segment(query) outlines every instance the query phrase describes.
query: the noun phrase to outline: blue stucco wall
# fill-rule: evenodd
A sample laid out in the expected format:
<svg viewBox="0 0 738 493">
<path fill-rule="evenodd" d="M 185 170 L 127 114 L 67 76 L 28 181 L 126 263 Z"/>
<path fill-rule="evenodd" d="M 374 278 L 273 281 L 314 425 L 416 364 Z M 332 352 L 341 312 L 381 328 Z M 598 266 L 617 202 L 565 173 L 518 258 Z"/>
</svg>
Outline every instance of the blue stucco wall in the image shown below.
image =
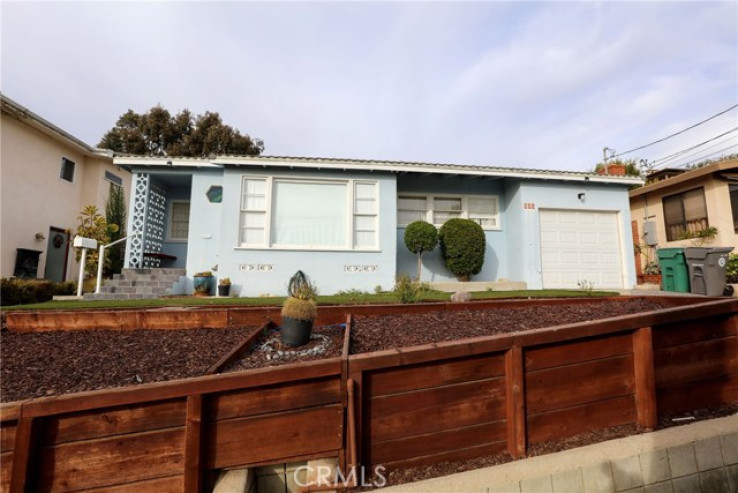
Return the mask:
<svg viewBox="0 0 738 493">
<path fill-rule="evenodd" d="M 188 247 L 186 267 L 188 279 L 185 288 L 186 293 L 193 293 L 192 277 L 196 272 L 213 270 L 218 264 L 220 251 L 220 234 L 223 228 L 222 203 L 210 203 L 205 194 L 211 185 L 223 185 L 223 178 L 222 171 L 200 170 L 193 174 L 190 204 L 190 224 L 188 238 Z M 233 227 L 237 227 L 236 223 Z"/>
<path fill-rule="evenodd" d="M 520 277 L 528 284 L 528 289 L 542 289 L 540 245 L 539 209 L 548 209 L 589 210 L 617 212 L 620 228 L 620 240 L 623 257 L 624 288 L 632 288 L 636 282 L 632 243 L 630 236 L 630 210 L 627 190 L 625 186 L 569 182 L 541 181 L 521 181 L 509 200 L 508 213 L 512 224 L 512 214 L 521 233 L 520 237 L 508 237 L 508 246 L 511 251 L 515 251 L 523 261 L 521 266 L 516 259 L 511 265 L 516 270 L 520 269 L 523 273 L 511 272 L 511 280 Z M 584 203 L 578 199 L 578 194 L 583 192 L 587 195 Z M 535 204 L 535 209 L 523 209 L 525 203 Z"/>
<path fill-rule="evenodd" d="M 500 212 L 500 230 L 485 230 L 486 240 L 485 261 L 481 272 L 473 277 L 472 281 L 493 281 L 508 277 L 507 256 L 506 226 L 504 191 L 501 180 L 482 179 L 482 178 L 424 176 L 412 174 L 398 177 L 398 195 L 405 193 L 432 194 L 489 195 L 499 196 Z M 421 280 L 428 282 L 454 281 L 455 277 L 445 266 L 438 246 L 434 251 L 424 254 Z M 417 257 L 408 250 L 404 243 L 405 227 L 398 227 L 396 240 L 397 260 L 397 273 L 406 273 L 415 278 L 417 272 Z"/>
<path fill-rule="evenodd" d="M 311 277 L 322 294 L 331 294 L 340 290 L 357 289 L 371 292 L 378 285 L 385 289 L 391 289 L 396 271 L 395 247 L 396 235 L 396 182 L 393 174 L 328 172 L 306 170 L 302 171 L 238 167 L 226 167 L 222 176 L 202 172 L 194 175 L 192 185 L 191 222 L 187 268 L 190 276 L 197 270 L 209 270 L 217 264 L 216 277 L 229 277 L 232 282 L 231 294 L 236 296 L 285 295 L 288 281 L 297 270 L 302 270 Z M 360 179 L 377 180 L 379 189 L 378 249 L 373 251 L 347 250 L 338 251 L 324 250 L 284 250 L 261 248 L 243 248 L 239 246 L 241 182 L 244 175 L 283 177 L 310 179 Z M 223 203 L 211 205 L 204 196 L 210 185 L 223 185 Z M 351 272 L 346 266 L 374 266 L 375 270 L 368 272 Z"/>
</svg>

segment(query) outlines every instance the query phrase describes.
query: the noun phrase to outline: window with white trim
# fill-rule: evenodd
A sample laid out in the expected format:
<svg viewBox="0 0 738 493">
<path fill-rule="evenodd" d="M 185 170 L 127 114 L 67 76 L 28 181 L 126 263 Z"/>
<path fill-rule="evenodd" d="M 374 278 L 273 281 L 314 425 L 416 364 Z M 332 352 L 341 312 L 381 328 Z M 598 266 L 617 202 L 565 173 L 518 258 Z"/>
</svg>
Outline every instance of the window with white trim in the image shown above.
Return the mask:
<svg viewBox="0 0 738 493">
<path fill-rule="evenodd" d="M 242 183 L 240 247 L 267 247 L 292 249 L 378 249 L 378 186 L 376 181 L 358 180 L 322 180 L 244 176 Z"/>
<path fill-rule="evenodd" d="M 170 241 L 185 241 L 188 240 L 190 208 L 190 203 L 185 201 L 172 201 L 170 205 L 168 236 L 167 239 Z"/>
<path fill-rule="evenodd" d="M 485 229 L 499 229 L 500 225 L 499 218 L 499 200 L 497 196 L 446 195 L 425 195 L 403 194 L 398 196 L 398 226 L 405 226 L 417 220 L 426 221 L 439 227 L 448 220 L 454 218 L 460 218 L 471 219 L 478 223 Z"/>
<path fill-rule="evenodd" d="M 265 242 L 267 207 L 267 178 L 250 178 L 244 177 L 242 185 L 241 212 L 241 228 L 240 241 L 242 245 L 249 246 L 263 246 Z"/>
<path fill-rule="evenodd" d="M 354 214 L 353 247 L 359 249 L 377 247 L 377 203 L 376 182 L 368 182 L 358 181 L 354 183 Z"/>
</svg>

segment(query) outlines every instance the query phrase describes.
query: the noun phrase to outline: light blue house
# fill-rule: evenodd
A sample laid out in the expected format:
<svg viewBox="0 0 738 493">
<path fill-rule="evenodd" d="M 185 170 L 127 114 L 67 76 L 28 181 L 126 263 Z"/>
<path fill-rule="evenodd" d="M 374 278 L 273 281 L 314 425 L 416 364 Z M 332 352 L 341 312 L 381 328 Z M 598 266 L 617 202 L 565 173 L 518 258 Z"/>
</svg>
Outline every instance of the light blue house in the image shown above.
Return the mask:
<svg viewBox="0 0 738 493">
<path fill-rule="evenodd" d="M 578 281 L 591 281 L 596 289 L 629 289 L 636 283 L 627 188 L 641 181 L 635 178 L 572 172 L 435 164 L 339 159 L 222 156 L 210 159 L 118 157 L 114 161 L 134 173 L 128 230 L 144 232 L 128 244 L 126 264 L 127 268 L 174 267 L 186 269 L 187 280 L 178 287 L 184 293 L 192 292 L 192 274 L 212 269 L 218 278 L 229 277 L 233 282 L 232 294 L 241 296 L 284 295 L 288 279 L 298 268 L 310 275 L 323 295 L 350 289 L 372 291 L 378 286 L 390 290 L 397 272 L 416 273 L 416 258 L 403 246 L 404 227 L 419 218 L 439 226 L 449 218 L 460 217 L 479 221 L 487 236 L 485 267 L 472 281 L 494 282 L 503 280 L 525 283 L 529 289 L 552 288 L 578 288 Z M 453 281 L 437 250 L 424 257 L 423 281 L 435 282 Z"/>
</svg>

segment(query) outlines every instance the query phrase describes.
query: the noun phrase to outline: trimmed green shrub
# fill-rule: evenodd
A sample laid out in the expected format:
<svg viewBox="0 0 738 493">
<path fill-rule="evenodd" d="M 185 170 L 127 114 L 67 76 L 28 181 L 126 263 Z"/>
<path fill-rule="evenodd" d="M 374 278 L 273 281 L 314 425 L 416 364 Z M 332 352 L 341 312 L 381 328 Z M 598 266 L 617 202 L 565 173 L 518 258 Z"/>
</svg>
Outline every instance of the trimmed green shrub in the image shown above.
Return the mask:
<svg viewBox="0 0 738 493">
<path fill-rule="evenodd" d="M 432 251 L 438 243 L 438 232 L 435 226 L 425 221 L 415 221 L 407 226 L 404 236 L 404 241 L 406 246 L 410 251 L 418 256 L 418 270 L 417 279 L 420 280 L 422 268 L 422 255 L 426 252 Z"/>
<path fill-rule="evenodd" d="M 4 278 L 0 280 L 0 305 L 4 306 L 8 306 L 43 302 L 51 300 L 56 295 L 71 295 L 75 293 L 76 285 L 74 282 L 67 282 L 57 283 L 45 280 L 9 278 Z"/>
<path fill-rule="evenodd" d="M 474 221 L 467 219 L 454 218 L 447 221 L 440 228 L 439 234 L 442 256 L 446 266 L 460 281 L 469 281 L 473 275 L 477 274 L 481 271 L 485 257 L 486 239 L 482 227 Z"/>
</svg>

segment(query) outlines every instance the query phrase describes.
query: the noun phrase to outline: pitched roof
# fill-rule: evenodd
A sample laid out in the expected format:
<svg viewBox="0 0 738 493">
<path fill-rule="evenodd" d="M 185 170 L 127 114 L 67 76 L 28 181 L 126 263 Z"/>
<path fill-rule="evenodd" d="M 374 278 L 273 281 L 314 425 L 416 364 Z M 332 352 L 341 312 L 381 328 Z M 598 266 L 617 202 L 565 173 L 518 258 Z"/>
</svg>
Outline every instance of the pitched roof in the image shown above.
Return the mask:
<svg viewBox="0 0 738 493">
<path fill-rule="evenodd" d="M 0 94 L 0 105 L 2 112 L 16 119 L 25 123 L 56 140 L 61 141 L 81 152 L 86 155 L 91 156 L 112 158 L 114 154 L 110 151 L 93 147 L 74 136 L 18 103 L 3 94 Z"/>
<path fill-rule="evenodd" d="M 705 177 L 714 173 L 722 171 L 733 171 L 738 170 L 738 159 L 729 159 L 714 163 L 668 178 L 634 189 L 629 192 L 629 197 L 633 198 L 642 195 L 655 191 L 682 184 Z"/>
<path fill-rule="evenodd" d="M 379 160 L 307 157 L 273 156 L 243 156 L 223 155 L 210 158 L 191 158 L 128 156 L 120 156 L 115 159 L 116 164 L 133 167 L 140 166 L 209 167 L 213 166 L 234 167 L 247 166 L 300 168 L 317 169 L 329 169 L 347 171 L 382 171 L 396 173 L 422 173 L 496 177 L 503 178 L 540 179 L 574 181 L 588 180 L 592 182 L 620 184 L 628 186 L 643 183 L 640 178 L 596 174 L 592 172 L 584 172 L 470 165 Z"/>
</svg>

